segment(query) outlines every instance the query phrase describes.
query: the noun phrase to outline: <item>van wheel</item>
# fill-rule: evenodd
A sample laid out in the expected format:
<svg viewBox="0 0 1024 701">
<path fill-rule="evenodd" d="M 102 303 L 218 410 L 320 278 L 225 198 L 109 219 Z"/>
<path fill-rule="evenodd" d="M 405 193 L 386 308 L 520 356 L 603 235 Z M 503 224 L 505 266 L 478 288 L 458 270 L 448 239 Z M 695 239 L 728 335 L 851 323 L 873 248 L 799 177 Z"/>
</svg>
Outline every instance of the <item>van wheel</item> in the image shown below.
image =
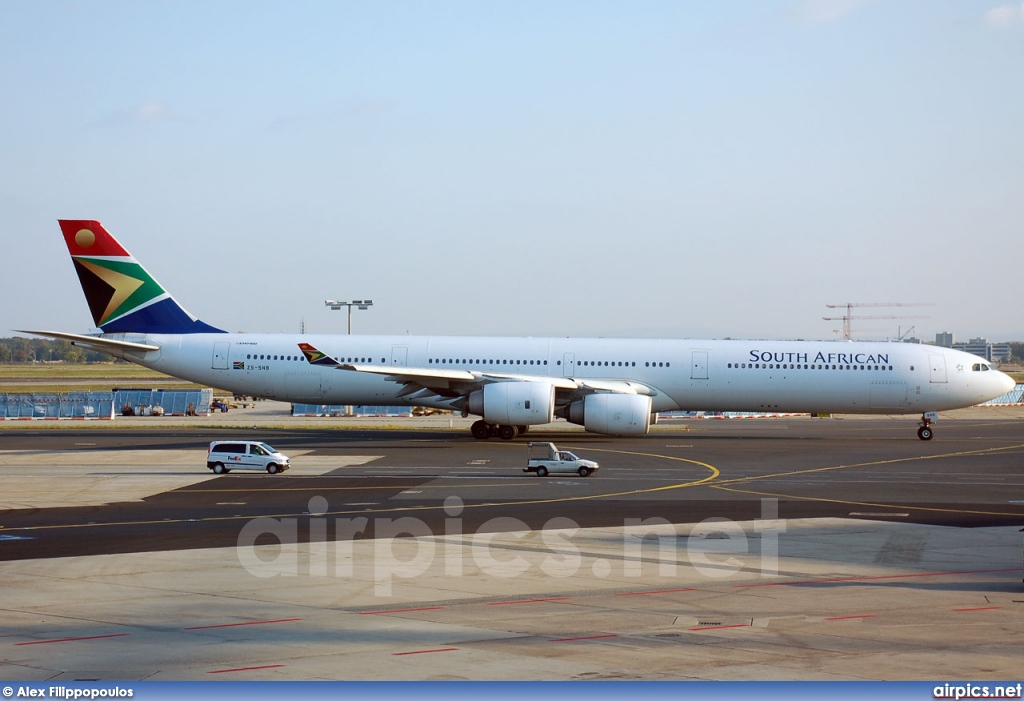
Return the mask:
<svg viewBox="0 0 1024 701">
<path fill-rule="evenodd" d="M 588 477 L 591 473 L 590 469 L 584 466 L 579 468 L 578 473 L 581 477 Z"/>
<path fill-rule="evenodd" d="M 278 465 L 274 463 L 270 463 L 267 467 L 266 469 L 269 474 L 276 474 L 278 471 Z"/>
<path fill-rule="evenodd" d="M 539 477 L 544 477 L 548 475 L 548 470 L 544 467 L 539 467 L 536 472 Z"/>
<path fill-rule="evenodd" d="M 213 472 L 216 474 L 224 474 L 226 471 L 224 465 L 220 463 L 216 463 L 213 467 Z"/>
</svg>

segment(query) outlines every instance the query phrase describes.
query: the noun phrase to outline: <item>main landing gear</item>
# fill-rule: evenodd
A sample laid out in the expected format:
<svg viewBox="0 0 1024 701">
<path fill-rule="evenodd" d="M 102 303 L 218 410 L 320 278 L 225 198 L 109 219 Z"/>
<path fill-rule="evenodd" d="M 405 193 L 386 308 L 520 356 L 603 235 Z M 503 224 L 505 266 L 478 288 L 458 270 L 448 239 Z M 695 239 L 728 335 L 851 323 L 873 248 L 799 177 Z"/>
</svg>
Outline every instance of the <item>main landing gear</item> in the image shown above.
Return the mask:
<svg viewBox="0 0 1024 701">
<path fill-rule="evenodd" d="M 478 440 L 486 440 L 492 437 L 499 437 L 504 440 L 511 440 L 527 432 L 529 427 L 525 425 L 519 426 L 491 424 L 483 420 L 478 420 L 471 425 L 471 432 L 474 438 Z"/>
<path fill-rule="evenodd" d="M 934 420 L 934 412 L 927 412 L 922 415 L 922 419 L 917 432 L 918 437 L 922 440 L 931 440 L 933 437 L 933 430 L 931 425 Z"/>
</svg>

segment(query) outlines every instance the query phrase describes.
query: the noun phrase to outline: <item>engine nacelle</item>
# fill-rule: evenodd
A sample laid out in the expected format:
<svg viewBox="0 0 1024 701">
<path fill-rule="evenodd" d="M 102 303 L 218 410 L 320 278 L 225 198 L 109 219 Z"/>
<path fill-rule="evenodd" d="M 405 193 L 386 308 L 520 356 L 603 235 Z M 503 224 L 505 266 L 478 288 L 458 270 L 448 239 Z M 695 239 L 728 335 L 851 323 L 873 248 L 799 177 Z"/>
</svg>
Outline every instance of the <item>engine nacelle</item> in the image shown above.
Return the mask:
<svg viewBox="0 0 1024 701">
<path fill-rule="evenodd" d="M 651 412 L 652 402 L 650 396 L 625 394 L 602 393 L 588 395 L 583 400 L 570 403 L 566 417 L 569 422 L 582 425 L 590 432 L 618 435 L 642 435 L 648 433 L 651 420 Z"/>
<path fill-rule="evenodd" d="M 552 384 L 545 382 L 521 382 L 512 381 L 487 384 L 482 389 L 472 392 L 467 399 L 468 413 L 479 415 L 489 423 L 503 425 L 536 425 L 549 423 L 554 421 L 555 389 Z"/>
</svg>

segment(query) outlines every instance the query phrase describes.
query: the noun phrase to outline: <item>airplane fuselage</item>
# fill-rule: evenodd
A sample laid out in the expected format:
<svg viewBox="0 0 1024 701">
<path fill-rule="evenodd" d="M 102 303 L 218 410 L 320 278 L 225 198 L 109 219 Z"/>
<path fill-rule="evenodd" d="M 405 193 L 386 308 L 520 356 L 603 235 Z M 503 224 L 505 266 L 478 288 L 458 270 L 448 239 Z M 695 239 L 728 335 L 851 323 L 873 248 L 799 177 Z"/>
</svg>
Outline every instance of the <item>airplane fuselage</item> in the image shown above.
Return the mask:
<svg viewBox="0 0 1024 701">
<path fill-rule="evenodd" d="M 1008 390 L 1006 375 L 990 370 L 981 358 L 956 350 L 920 344 L 849 342 L 470 337 L 434 336 L 366 336 L 198 333 L 194 334 L 109 334 L 105 337 L 160 346 L 158 351 L 124 353 L 126 359 L 168 374 L 237 393 L 293 402 L 364 405 L 421 405 L 451 407 L 449 400 L 403 396 L 403 386 L 383 375 L 308 364 L 297 343 L 309 343 L 344 363 L 370 366 L 498 373 L 583 380 L 628 380 L 653 388 L 651 411 L 685 410 L 860 413 L 894 414 L 944 410 L 979 403 Z"/>
</svg>

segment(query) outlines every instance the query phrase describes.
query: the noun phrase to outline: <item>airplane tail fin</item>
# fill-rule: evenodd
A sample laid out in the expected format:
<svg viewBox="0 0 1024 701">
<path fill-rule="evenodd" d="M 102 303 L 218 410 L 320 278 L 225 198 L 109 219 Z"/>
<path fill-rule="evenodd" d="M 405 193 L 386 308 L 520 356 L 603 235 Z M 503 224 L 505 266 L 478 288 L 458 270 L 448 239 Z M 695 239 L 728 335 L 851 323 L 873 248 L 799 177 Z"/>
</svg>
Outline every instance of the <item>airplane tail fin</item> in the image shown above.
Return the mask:
<svg viewBox="0 0 1024 701">
<path fill-rule="evenodd" d="M 208 325 L 187 312 L 145 269 L 141 264 L 110 235 L 97 220 L 58 220 L 95 323 L 104 333 L 132 332 L 137 333 L 224 333 L 221 329 Z"/>
</svg>

